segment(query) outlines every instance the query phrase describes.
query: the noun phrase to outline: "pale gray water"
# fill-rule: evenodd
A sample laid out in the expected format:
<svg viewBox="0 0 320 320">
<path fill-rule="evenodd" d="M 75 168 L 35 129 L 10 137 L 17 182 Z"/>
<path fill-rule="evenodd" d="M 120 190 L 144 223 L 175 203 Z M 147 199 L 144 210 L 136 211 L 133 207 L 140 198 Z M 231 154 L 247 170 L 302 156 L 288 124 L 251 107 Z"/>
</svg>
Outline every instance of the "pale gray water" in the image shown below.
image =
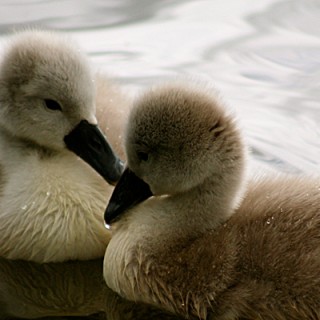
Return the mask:
<svg viewBox="0 0 320 320">
<path fill-rule="evenodd" d="M 134 94 L 141 88 L 165 79 L 183 75 L 204 79 L 215 85 L 221 92 L 224 98 L 236 111 L 241 121 L 253 153 L 253 159 L 260 165 L 285 171 L 317 172 L 320 167 L 320 149 L 318 120 L 320 121 L 319 93 L 320 57 L 320 2 L 316 0 L 258 0 L 226 0 L 222 1 L 202 0 L 185 1 L 161 0 L 156 1 L 142 0 L 97 0 L 93 1 L 67 0 L 56 1 L 32 0 L 0 0 L 0 34 L 4 36 L 12 30 L 31 25 L 65 31 L 74 36 L 88 53 L 98 68 L 110 74 L 129 87 Z"/>
<path fill-rule="evenodd" d="M 65 31 L 73 36 L 88 53 L 96 67 L 116 78 L 134 94 L 144 87 L 159 81 L 178 76 L 185 76 L 203 79 L 215 85 L 221 92 L 224 99 L 237 112 L 252 152 L 253 166 L 284 171 L 314 173 L 320 171 L 320 102 L 320 0 L 191 0 L 187 1 L 177 0 L 97 0 L 93 1 L 75 0 L 27 0 L 0 0 L 0 40 L 4 40 L 8 32 L 26 26 L 38 26 Z"/>
</svg>

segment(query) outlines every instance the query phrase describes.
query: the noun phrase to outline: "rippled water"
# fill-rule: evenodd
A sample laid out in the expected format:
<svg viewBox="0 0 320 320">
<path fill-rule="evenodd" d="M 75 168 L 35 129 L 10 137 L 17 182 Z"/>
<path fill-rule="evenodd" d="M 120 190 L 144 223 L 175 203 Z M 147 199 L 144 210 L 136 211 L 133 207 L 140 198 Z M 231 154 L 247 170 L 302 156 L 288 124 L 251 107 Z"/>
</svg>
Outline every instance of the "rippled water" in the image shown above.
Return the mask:
<svg viewBox="0 0 320 320">
<path fill-rule="evenodd" d="M 253 166 L 284 171 L 313 173 L 320 171 L 320 103 L 320 2 L 316 0 L 226 0 L 222 1 L 202 0 L 161 0 L 156 1 L 144 0 L 97 0 L 93 1 L 65 0 L 58 1 L 30 0 L 0 0 L 0 40 L 5 38 L 12 30 L 31 25 L 60 30 L 72 34 L 88 53 L 96 67 L 116 78 L 134 94 L 144 87 L 168 78 L 186 76 L 211 82 L 221 91 L 225 101 L 236 110 L 252 152 Z"/>
<path fill-rule="evenodd" d="M 226 0 L 222 1 L 202 0 L 187 1 L 111 0 L 80 1 L 76 0 L 49 1 L 33 0 L 23 1 L 1 0 L 0 5 L 0 33 L 4 36 L 12 30 L 32 25 L 61 30 L 72 34 L 87 51 L 95 65 L 119 80 L 134 92 L 157 81 L 177 76 L 186 75 L 207 80 L 220 90 L 224 98 L 236 111 L 239 116 L 251 147 L 253 160 L 260 165 L 285 171 L 301 171 L 312 173 L 320 170 L 320 130 L 318 124 L 320 120 L 319 94 L 320 56 L 320 2 L 316 0 L 293 0 L 289 1 L 271 0 Z"/>
</svg>

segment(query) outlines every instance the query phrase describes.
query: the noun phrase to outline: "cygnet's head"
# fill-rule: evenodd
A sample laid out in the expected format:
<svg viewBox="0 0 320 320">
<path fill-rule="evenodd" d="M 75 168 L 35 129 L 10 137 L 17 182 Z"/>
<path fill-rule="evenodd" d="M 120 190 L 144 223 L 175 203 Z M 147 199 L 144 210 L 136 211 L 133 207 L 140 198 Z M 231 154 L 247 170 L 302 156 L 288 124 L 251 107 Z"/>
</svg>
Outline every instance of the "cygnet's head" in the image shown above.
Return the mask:
<svg viewBox="0 0 320 320">
<path fill-rule="evenodd" d="M 233 118 L 222 103 L 216 96 L 205 91 L 190 87 L 173 85 L 154 89 L 142 96 L 136 103 L 130 115 L 125 136 L 125 145 L 128 162 L 128 167 L 115 189 L 106 212 L 106 222 L 108 223 L 120 212 L 152 195 L 173 195 L 185 192 L 198 186 L 215 176 L 216 184 L 236 183 L 243 171 L 244 153 L 242 140 Z M 124 198 L 128 190 L 124 191 L 122 185 L 127 185 L 129 180 L 136 185 L 129 186 L 131 195 L 129 200 Z"/>
<path fill-rule="evenodd" d="M 116 157 L 98 129 L 95 114 L 95 86 L 92 74 L 86 58 L 69 38 L 52 32 L 31 30 L 18 33 L 10 41 L 0 63 L 0 125 L 2 129 L 13 137 L 42 148 L 54 151 L 62 151 L 67 147 L 85 160 L 107 179 L 112 180 L 118 180 L 111 174 L 109 178 L 106 172 L 106 163 L 98 164 L 96 158 L 100 154 L 101 162 L 108 159 L 108 166 L 113 165 L 118 166 Z"/>
</svg>

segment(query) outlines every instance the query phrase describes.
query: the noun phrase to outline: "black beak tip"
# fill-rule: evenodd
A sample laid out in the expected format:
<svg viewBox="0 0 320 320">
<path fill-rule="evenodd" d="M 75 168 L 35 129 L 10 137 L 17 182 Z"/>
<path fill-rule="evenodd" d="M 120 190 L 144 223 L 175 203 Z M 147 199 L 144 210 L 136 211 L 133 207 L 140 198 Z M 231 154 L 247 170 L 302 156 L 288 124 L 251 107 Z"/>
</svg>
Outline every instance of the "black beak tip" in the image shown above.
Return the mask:
<svg viewBox="0 0 320 320">
<path fill-rule="evenodd" d="M 120 207 L 117 203 L 113 202 L 109 202 L 109 203 L 105 211 L 104 218 L 105 224 L 110 225 L 111 225 L 113 221 L 114 223 L 114 219 L 118 216 L 118 214 Z"/>
<path fill-rule="evenodd" d="M 104 218 L 106 225 L 110 225 L 120 218 L 126 211 L 137 205 L 147 199 L 153 195 L 148 184 L 141 179 L 137 176 L 128 168 L 126 168 L 123 173 L 113 192 L 108 205 L 105 211 Z"/>
</svg>

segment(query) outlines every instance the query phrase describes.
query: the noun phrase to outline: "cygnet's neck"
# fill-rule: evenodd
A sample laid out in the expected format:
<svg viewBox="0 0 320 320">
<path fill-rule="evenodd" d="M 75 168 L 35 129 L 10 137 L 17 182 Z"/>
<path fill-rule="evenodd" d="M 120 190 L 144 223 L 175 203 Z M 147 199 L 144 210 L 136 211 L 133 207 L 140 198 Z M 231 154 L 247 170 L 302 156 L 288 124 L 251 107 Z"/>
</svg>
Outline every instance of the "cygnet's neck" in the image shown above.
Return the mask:
<svg viewBox="0 0 320 320">
<path fill-rule="evenodd" d="M 244 190 L 244 171 L 243 166 L 240 166 L 233 170 L 231 168 L 222 174 L 213 174 L 200 184 L 184 192 L 169 196 L 154 197 L 140 204 L 131 211 L 123 221 L 119 221 L 119 229 L 123 229 L 126 234 L 128 232 L 127 227 L 129 227 L 132 235 L 135 239 L 140 238 L 149 238 L 143 243 L 152 243 L 157 246 L 158 243 L 162 245 L 183 237 L 195 237 L 214 229 L 225 222 L 235 211 L 242 197 Z M 162 239 L 166 239 L 165 243 Z"/>
<path fill-rule="evenodd" d="M 166 201 L 169 207 L 172 206 L 179 220 L 184 219 L 184 224 L 182 221 L 178 221 L 180 226 L 181 225 L 191 229 L 190 232 L 201 233 L 214 228 L 228 219 L 233 213 L 238 202 L 241 177 L 236 181 L 231 177 L 227 177 L 231 179 L 225 179 L 218 175 L 214 175 L 209 177 L 201 184 L 185 192 L 167 198 Z"/>
</svg>

